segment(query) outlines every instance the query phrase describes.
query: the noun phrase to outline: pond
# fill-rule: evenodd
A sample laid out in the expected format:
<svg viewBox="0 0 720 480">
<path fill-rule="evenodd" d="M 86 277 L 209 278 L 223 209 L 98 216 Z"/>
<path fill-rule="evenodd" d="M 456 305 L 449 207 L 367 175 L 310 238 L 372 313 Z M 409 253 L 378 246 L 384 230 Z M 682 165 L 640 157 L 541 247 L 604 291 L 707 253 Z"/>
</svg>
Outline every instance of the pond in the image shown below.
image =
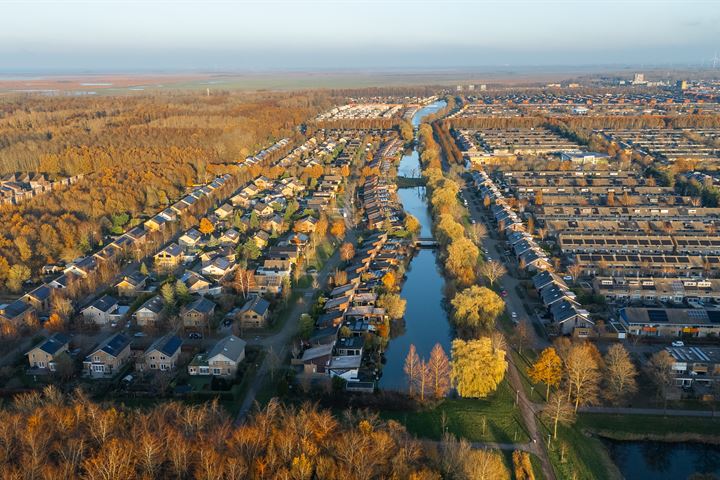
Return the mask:
<svg viewBox="0 0 720 480">
<path fill-rule="evenodd" d="M 407 302 L 405 318 L 403 327 L 393 329 L 393 334 L 386 352 L 386 360 L 379 386 L 384 389 L 405 390 L 407 386 L 403 367 L 410 345 L 414 344 L 420 357 L 427 360 L 432 349 L 436 343 L 440 343 L 448 355 L 452 336 L 452 330 L 448 320 L 447 313 L 443 307 L 444 295 L 444 279 L 438 267 L 435 250 L 421 249 L 412 259 L 406 271 L 406 278 L 401 290 L 401 295 Z M 398 195 L 405 211 L 417 218 L 421 226 L 420 237 L 432 237 L 432 218 L 429 211 L 424 187 L 398 189 Z M 417 151 L 413 151 L 402 158 L 399 167 L 399 176 L 420 177 L 420 166 Z M 421 118 L 442 108 L 446 105 L 444 101 L 439 101 L 418 111 L 412 121 L 414 127 L 418 125 Z"/>
<path fill-rule="evenodd" d="M 683 480 L 699 473 L 720 475 L 720 446 L 688 442 L 676 443 L 645 441 L 618 441 L 603 439 L 611 457 L 624 477 L 628 479 Z"/>
</svg>

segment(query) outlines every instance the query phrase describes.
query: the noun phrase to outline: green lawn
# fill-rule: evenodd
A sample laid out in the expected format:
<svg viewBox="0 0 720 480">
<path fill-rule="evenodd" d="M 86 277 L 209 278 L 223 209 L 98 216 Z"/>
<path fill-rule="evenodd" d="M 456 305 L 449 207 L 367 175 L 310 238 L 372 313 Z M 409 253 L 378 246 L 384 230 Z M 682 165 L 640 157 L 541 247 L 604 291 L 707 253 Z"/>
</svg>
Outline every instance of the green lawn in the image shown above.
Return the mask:
<svg viewBox="0 0 720 480">
<path fill-rule="evenodd" d="M 569 428 L 561 426 L 558 429 L 558 438 L 551 441 L 548 452 L 558 479 L 599 480 L 619 478 L 619 473 L 609 457 L 603 445 L 598 439 L 583 433 L 577 425 Z"/>
<path fill-rule="evenodd" d="M 497 392 L 487 399 L 448 399 L 433 409 L 415 412 L 392 412 L 386 411 L 381 414 L 385 419 L 394 419 L 405 425 L 409 432 L 419 437 L 439 440 L 442 435 L 442 420 L 444 412 L 448 431 L 469 441 L 474 442 L 523 443 L 529 440 L 518 411 L 514 405 L 514 399 L 506 382 L 503 382 Z"/>
<path fill-rule="evenodd" d="M 717 418 L 694 417 L 678 417 L 655 415 L 624 415 L 602 414 L 580 414 L 576 427 L 617 439 L 633 439 L 643 435 L 658 437 L 666 436 L 671 437 L 678 435 L 708 435 L 720 439 L 720 414 Z"/>
</svg>

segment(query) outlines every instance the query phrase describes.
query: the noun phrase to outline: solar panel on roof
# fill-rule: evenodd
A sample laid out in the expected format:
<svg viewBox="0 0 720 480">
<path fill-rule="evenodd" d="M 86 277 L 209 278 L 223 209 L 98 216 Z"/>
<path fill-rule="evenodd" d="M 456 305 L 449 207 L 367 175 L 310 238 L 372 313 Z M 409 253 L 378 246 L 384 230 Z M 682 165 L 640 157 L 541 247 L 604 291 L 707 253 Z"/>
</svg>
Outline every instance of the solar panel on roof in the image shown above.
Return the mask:
<svg viewBox="0 0 720 480">
<path fill-rule="evenodd" d="M 652 309 L 654 310 L 649 310 L 647 311 L 649 320 L 652 322 L 667 322 L 668 320 L 667 312 L 664 310 L 660 310 Z"/>
</svg>

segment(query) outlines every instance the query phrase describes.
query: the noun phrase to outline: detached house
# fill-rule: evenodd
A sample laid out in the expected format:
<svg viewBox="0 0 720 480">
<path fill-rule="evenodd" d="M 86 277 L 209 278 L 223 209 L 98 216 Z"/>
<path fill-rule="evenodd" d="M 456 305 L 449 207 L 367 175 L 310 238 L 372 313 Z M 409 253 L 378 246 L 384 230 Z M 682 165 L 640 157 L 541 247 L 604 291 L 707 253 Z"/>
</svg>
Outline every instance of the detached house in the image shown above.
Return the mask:
<svg viewBox="0 0 720 480">
<path fill-rule="evenodd" d="M 136 370 L 143 371 L 150 370 L 169 371 L 175 369 L 181 350 L 182 340 L 177 335 L 168 334 L 156 340 L 142 355 L 136 363 Z"/>
<path fill-rule="evenodd" d="M 43 284 L 21 297 L 21 300 L 30 305 L 37 311 L 41 313 L 45 313 L 49 311 L 54 289 L 47 285 Z"/>
<path fill-rule="evenodd" d="M 130 339 L 123 334 L 117 333 L 106 339 L 93 351 L 85 359 L 83 363 L 83 369 L 87 375 L 93 378 L 100 378 L 114 375 L 123 367 L 129 358 L 130 354 Z"/>
<path fill-rule="evenodd" d="M 226 203 L 214 210 L 215 215 L 220 219 L 224 219 L 231 215 L 233 215 L 232 214 L 234 210 L 231 204 Z"/>
<path fill-rule="evenodd" d="M 249 300 L 248 300 L 238 313 L 238 318 L 243 328 L 262 328 L 266 326 L 269 315 L 269 309 L 270 305 L 268 301 L 259 296 L 254 296 Z"/>
<path fill-rule="evenodd" d="M 176 243 L 171 243 L 155 255 L 154 258 L 155 265 L 158 270 L 172 270 L 182 263 L 183 255 L 181 247 Z"/>
<path fill-rule="evenodd" d="M 184 307 L 180 315 L 182 319 L 185 328 L 194 329 L 202 329 L 208 326 L 210 320 L 214 314 L 215 310 L 215 303 L 203 297 L 201 297 Z"/>
<path fill-rule="evenodd" d="M 202 235 L 199 231 L 194 228 L 191 228 L 183 234 L 178 240 L 178 242 L 184 249 L 189 250 L 193 249 L 199 246 L 201 241 Z"/>
<path fill-rule="evenodd" d="M 195 356 L 188 366 L 188 373 L 191 375 L 209 375 L 229 377 L 236 375 L 238 364 L 243 361 L 245 357 L 245 348 L 246 342 L 233 335 L 231 335 L 219 341 L 208 353 Z"/>
<path fill-rule="evenodd" d="M 312 216 L 307 216 L 300 219 L 295 222 L 294 227 L 294 231 L 302 233 L 311 233 L 315 231 L 318 220 Z"/>
<path fill-rule="evenodd" d="M 135 297 L 145 288 L 148 277 L 138 272 L 134 272 L 129 275 L 125 275 L 116 285 L 119 297 Z"/>
<path fill-rule="evenodd" d="M 160 296 L 156 296 L 149 299 L 135 311 L 134 315 L 137 325 L 142 327 L 155 324 L 159 319 L 164 306 L 163 300 Z"/>
<path fill-rule="evenodd" d="M 36 369 L 46 369 L 51 372 L 55 370 L 57 360 L 62 354 L 67 354 L 69 347 L 70 338 L 64 334 L 60 333 L 56 333 L 51 336 L 36 346 L 26 353 L 30 367 Z"/>
<path fill-rule="evenodd" d="M 118 300 L 109 295 L 104 295 L 91 303 L 81 311 L 84 318 L 98 325 L 106 325 L 115 319 L 117 315 L 115 315 L 118 310 L 119 306 Z"/>
</svg>

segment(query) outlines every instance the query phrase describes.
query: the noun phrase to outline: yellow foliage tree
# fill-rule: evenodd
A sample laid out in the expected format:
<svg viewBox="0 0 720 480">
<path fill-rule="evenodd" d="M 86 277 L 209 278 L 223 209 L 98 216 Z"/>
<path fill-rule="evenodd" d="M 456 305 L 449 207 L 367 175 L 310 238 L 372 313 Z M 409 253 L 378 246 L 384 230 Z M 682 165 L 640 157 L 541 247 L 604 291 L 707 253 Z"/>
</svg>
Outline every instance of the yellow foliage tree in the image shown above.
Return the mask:
<svg viewBox="0 0 720 480">
<path fill-rule="evenodd" d="M 493 291 L 485 287 L 481 287 L 474 285 L 457 294 L 452 300 L 451 303 L 454 309 L 454 319 L 457 326 L 469 328 L 473 330 L 483 329 L 488 330 L 493 329 L 496 318 L 501 314 L 505 307 L 503 300 Z"/>
<path fill-rule="evenodd" d="M 214 232 L 215 228 L 213 224 L 207 218 L 203 218 L 200 222 L 199 227 L 199 231 L 204 235 L 208 235 Z"/>
<path fill-rule="evenodd" d="M 537 383 L 541 382 L 546 384 L 547 389 L 545 398 L 549 398 L 550 388 L 558 386 L 562 378 L 562 361 L 553 347 L 548 347 L 543 350 L 537 360 L 528 370 L 528 375 L 533 382 Z"/>
<path fill-rule="evenodd" d="M 508 366 L 503 349 L 495 348 L 489 337 L 482 337 L 476 340 L 467 340 L 455 339 L 452 343 L 452 360 L 451 379 L 461 397 L 482 398 L 495 391 L 503 379 Z"/>
</svg>

